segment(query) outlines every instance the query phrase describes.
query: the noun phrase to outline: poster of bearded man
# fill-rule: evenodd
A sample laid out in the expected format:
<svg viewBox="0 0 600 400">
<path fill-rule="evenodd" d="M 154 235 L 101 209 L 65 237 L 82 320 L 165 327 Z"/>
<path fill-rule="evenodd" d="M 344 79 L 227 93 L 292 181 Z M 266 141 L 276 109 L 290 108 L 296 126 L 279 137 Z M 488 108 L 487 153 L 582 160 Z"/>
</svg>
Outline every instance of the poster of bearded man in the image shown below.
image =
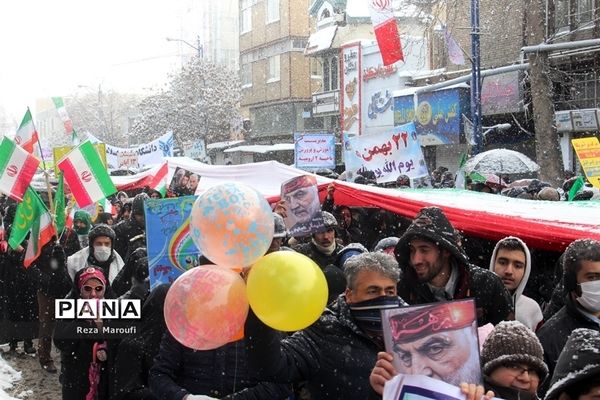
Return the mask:
<svg viewBox="0 0 600 400">
<path fill-rule="evenodd" d="M 479 354 L 476 311 L 473 299 L 463 300 L 407 307 L 382 311 L 382 322 L 386 351 L 393 355 L 393 364 L 398 374 L 423 375 L 458 386 L 461 382 L 478 383 L 482 382 Z"/>
</svg>

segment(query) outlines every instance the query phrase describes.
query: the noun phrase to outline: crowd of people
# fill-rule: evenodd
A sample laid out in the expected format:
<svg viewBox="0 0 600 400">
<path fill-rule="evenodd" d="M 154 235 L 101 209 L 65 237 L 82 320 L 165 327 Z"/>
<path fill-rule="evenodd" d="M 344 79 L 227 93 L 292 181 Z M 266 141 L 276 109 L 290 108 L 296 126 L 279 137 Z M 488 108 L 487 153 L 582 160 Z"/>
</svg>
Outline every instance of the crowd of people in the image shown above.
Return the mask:
<svg viewBox="0 0 600 400">
<path fill-rule="evenodd" d="M 52 343 L 61 352 L 60 381 L 64 400 L 271 399 L 356 399 L 381 398 L 386 383 L 400 372 L 424 375 L 458 385 L 469 400 L 478 400 L 482 395 L 507 399 L 589 400 L 600 397 L 600 241 L 577 239 L 562 253 L 530 249 L 522 239 L 512 235 L 495 242 L 461 235 L 439 207 L 425 207 L 411 220 L 381 209 L 349 207 L 336 204 L 334 184 L 329 186 L 322 206 L 324 227 L 304 237 L 289 237 L 283 220 L 291 207 L 285 200 L 273 204 L 274 237 L 268 251 L 296 251 L 309 257 L 322 269 L 328 284 L 328 305 L 319 319 L 309 327 L 293 333 L 282 333 L 267 326 L 250 310 L 242 338 L 212 350 L 192 350 L 177 341 L 166 327 L 163 308 L 169 285 L 163 284 L 150 290 L 145 234 L 144 201 L 161 195 L 150 189 L 131 198 L 121 191 L 112 202 L 113 212 L 99 211 L 94 219 L 83 209 L 74 214 L 72 228 L 64 228 L 30 268 L 23 268 L 25 242 L 15 250 L 5 244 L 15 219 L 16 203 L 2 205 L 3 236 L 0 248 L 0 341 L 9 343 L 8 355 L 36 354 L 44 373 L 58 373 L 51 354 Z M 475 376 L 463 366 L 476 355 L 466 356 L 443 334 L 434 343 L 426 342 L 420 333 L 432 333 L 435 325 L 418 319 L 412 327 L 420 332 L 411 341 L 385 350 L 380 310 L 474 298 L 476 325 L 488 336 L 480 342 L 480 362 Z M 55 319 L 54 299 L 139 299 L 142 303 L 142 319 L 135 333 L 125 337 L 73 336 L 73 331 L 98 329 L 113 322 L 100 319 Z M 432 181 L 449 184 L 447 171 L 437 171 Z M 394 183 L 400 190 L 411 183 L 402 175 Z M 370 185 L 369 178 L 361 175 L 353 181 Z M 397 372 L 395 359 L 399 358 L 404 368 Z M 203 256 L 199 264 L 213 264 Z M 541 185 L 532 181 L 527 186 Z"/>
</svg>

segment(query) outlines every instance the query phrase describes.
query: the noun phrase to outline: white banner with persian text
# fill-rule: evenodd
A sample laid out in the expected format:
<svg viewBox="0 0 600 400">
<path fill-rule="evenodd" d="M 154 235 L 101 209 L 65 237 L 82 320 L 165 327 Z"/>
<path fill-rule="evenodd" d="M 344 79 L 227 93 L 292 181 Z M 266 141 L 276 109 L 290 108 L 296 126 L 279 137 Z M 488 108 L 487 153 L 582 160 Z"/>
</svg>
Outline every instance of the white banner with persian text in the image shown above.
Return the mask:
<svg viewBox="0 0 600 400">
<path fill-rule="evenodd" d="M 378 183 L 395 181 L 400 174 L 407 175 L 412 179 L 429 175 L 428 171 L 417 136 L 414 122 L 397 126 L 387 132 L 353 137 L 345 141 L 344 148 L 346 170 L 355 172 L 362 171 L 374 171 Z"/>
<path fill-rule="evenodd" d="M 151 142 L 136 147 L 128 148 L 124 148 L 113 146 L 106 144 L 106 158 L 109 170 L 136 168 L 140 168 L 149 165 L 159 164 L 164 162 L 164 157 L 173 157 L 174 140 L 172 132 L 169 132 Z M 93 143 L 98 143 L 103 141 L 88 133 L 89 140 Z"/>
<path fill-rule="evenodd" d="M 322 168 L 327 168 L 331 169 L 335 168 L 335 139 L 333 134 L 305 134 L 297 133 L 294 135 L 295 151 L 295 166 L 300 169 L 307 170 L 312 170 Z"/>
</svg>

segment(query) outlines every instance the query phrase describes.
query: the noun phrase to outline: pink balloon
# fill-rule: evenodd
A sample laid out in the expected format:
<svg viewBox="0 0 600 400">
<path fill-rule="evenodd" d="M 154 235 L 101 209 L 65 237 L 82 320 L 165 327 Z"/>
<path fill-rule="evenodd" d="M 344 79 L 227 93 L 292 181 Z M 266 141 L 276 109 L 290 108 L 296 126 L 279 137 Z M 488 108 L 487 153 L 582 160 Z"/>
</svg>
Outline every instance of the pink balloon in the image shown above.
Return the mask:
<svg viewBox="0 0 600 400">
<path fill-rule="evenodd" d="M 217 348 L 229 342 L 240 339 L 248 311 L 248 304 L 245 284 L 242 278 L 231 270 L 217 266 L 202 266 L 188 270 L 177 279 L 170 288 L 165 299 L 164 314 L 167 327 L 175 339 L 187 347 L 199 350 L 208 350 Z"/>
</svg>

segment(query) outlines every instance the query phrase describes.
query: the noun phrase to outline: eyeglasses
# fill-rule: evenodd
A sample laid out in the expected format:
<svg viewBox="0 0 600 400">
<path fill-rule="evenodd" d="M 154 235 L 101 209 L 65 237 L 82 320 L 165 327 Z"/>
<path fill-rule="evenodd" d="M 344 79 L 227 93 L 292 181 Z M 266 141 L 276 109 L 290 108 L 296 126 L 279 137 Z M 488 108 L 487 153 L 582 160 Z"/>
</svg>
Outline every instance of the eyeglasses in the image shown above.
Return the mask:
<svg viewBox="0 0 600 400">
<path fill-rule="evenodd" d="M 94 287 L 86 285 L 84 285 L 83 288 L 84 291 L 87 292 L 91 292 L 95 290 L 98 293 L 103 291 L 104 289 L 104 287 L 102 286 L 98 286 Z"/>
<path fill-rule="evenodd" d="M 523 364 L 505 364 L 504 367 L 508 369 L 513 374 L 516 376 L 520 376 L 521 375 L 525 372 L 527 372 L 530 377 L 531 378 L 535 378 L 539 379 L 539 375 L 537 371 L 534 368 L 528 367 L 523 366 Z"/>
</svg>

